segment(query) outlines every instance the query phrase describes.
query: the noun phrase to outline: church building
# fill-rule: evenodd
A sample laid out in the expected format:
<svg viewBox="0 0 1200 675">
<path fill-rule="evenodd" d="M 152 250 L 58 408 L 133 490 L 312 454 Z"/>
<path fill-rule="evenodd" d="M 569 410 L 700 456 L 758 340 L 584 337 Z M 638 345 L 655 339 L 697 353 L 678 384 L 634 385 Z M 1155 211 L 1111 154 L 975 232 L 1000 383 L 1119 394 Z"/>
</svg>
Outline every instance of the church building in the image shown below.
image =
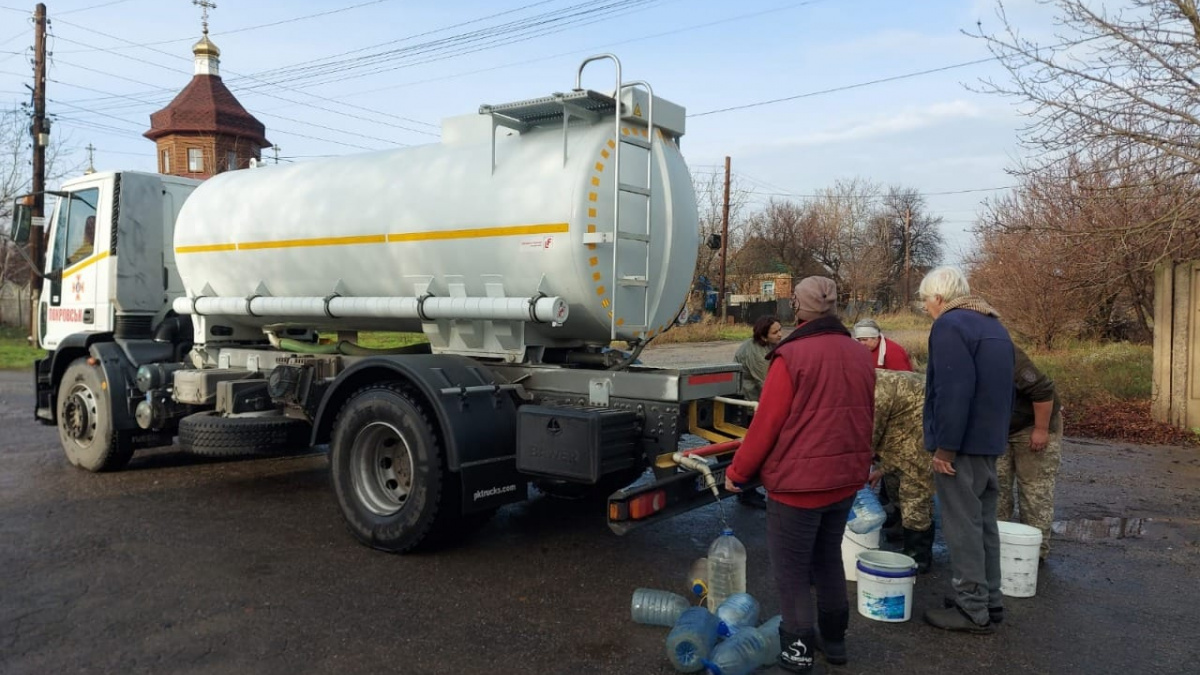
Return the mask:
<svg viewBox="0 0 1200 675">
<path fill-rule="evenodd" d="M 248 167 L 251 159 L 261 160 L 261 150 L 272 145 L 265 137 L 265 127 L 239 103 L 223 82 L 219 72 L 220 49 L 208 38 L 207 20 L 205 21 L 202 38 L 193 46 L 194 60 L 194 75 L 191 81 L 166 107 L 150 116 L 151 128 L 143 135 L 157 143 L 158 172 L 190 178 L 206 179 L 218 173 Z"/>
</svg>

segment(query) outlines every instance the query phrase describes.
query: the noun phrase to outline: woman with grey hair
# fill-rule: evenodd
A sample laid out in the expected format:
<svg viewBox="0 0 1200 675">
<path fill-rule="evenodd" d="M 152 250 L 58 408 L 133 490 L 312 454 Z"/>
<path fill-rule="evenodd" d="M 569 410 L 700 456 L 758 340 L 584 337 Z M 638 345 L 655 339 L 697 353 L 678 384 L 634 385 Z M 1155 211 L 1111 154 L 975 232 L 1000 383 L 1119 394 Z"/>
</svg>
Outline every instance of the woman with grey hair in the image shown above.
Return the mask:
<svg viewBox="0 0 1200 675">
<path fill-rule="evenodd" d="M 927 312 L 935 319 L 930 332 L 923 421 L 925 449 L 933 454 L 935 489 L 941 505 L 943 533 L 950 553 L 951 581 L 955 596 L 947 608 L 926 610 L 925 620 L 936 627 L 953 631 L 989 634 L 1003 618 L 997 505 L 998 495 L 997 458 L 1006 451 L 1014 391 L 1014 346 L 996 311 L 982 299 L 971 295 L 965 275 L 957 268 L 943 267 L 932 270 L 922 281 L 918 290 Z"/>
<path fill-rule="evenodd" d="M 876 368 L 901 371 L 914 371 L 911 361 L 906 351 L 901 345 L 883 336 L 879 324 L 873 319 L 868 318 L 859 321 L 854 325 L 853 337 L 870 351 L 874 360 Z"/>
</svg>

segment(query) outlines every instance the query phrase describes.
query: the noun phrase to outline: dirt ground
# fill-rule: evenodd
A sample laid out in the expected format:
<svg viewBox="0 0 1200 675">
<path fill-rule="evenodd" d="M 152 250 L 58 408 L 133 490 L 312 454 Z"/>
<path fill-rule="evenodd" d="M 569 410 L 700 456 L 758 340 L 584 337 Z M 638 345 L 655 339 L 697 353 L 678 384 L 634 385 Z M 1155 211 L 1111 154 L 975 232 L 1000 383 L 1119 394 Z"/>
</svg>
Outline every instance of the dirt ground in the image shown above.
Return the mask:
<svg viewBox="0 0 1200 675">
<path fill-rule="evenodd" d="M 713 504 L 617 538 L 607 529 L 600 506 L 540 498 L 507 507 L 474 537 L 448 550 L 400 557 L 361 547 L 347 535 L 331 493 L 323 454 L 247 461 L 202 461 L 170 447 L 137 454 L 127 471 L 95 476 L 68 466 L 54 430 L 32 422 L 32 379 L 25 373 L 0 372 L 0 674 L 51 673 L 376 673 L 524 675 L 530 673 L 673 674 L 662 650 L 666 630 L 629 621 L 629 597 L 635 587 L 683 590 L 684 573 L 715 536 L 719 508 Z M 916 580 L 913 621 L 885 624 L 851 613 L 848 666 L 818 670 L 833 675 L 1067 673 L 1092 675 L 1196 673 L 1196 610 L 1200 603 L 1200 452 L 1190 448 L 1133 445 L 1068 438 L 1058 485 L 1055 534 L 1049 563 L 1039 569 L 1037 597 L 1006 600 L 1006 621 L 994 636 L 966 636 L 935 631 L 920 620 L 921 610 L 940 604 L 950 585 L 947 551 L 936 546 L 934 571 Z M 780 611 L 765 541 L 765 514 L 725 501 L 724 512 L 749 551 L 748 588 L 769 616 Z M 735 343 L 669 345 L 645 351 L 643 360 L 657 365 L 731 362 Z"/>
</svg>

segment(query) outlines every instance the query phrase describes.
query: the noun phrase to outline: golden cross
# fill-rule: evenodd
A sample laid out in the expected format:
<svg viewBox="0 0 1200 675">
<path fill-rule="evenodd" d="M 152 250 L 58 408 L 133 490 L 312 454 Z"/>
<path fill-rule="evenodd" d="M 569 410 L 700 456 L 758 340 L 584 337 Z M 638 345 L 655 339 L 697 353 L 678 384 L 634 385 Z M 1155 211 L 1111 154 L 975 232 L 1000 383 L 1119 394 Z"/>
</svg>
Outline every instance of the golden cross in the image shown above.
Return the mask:
<svg viewBox="0 0 1200 675">
<path fill-rule="evenodd" d="M 202 26 L 203 32 L 206 36 L 208 32 L 208 10 L 217 8 L 216 3 L 209 0 L 192 0 L 193 4 L 202 8 Z"/>
</svg>

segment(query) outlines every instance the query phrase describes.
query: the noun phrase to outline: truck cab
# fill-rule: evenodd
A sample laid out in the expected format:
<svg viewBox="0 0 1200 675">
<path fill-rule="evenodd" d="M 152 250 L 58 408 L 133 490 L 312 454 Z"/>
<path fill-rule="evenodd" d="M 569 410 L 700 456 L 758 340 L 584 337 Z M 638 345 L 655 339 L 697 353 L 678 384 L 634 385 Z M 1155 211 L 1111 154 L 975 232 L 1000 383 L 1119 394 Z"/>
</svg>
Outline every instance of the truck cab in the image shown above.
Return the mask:
<svg viewBox="0 0 1200 675">
<path fill-rule="evenodd" d="M 61 190 L 53 193 L 58 199 L 47 221 L 47 249 L 36 333 L 40 347 L 53 352 L 72 336 L 133 331 L 148 333 L 164 318 L 172 300 L 183 294 L 183 285 L 176 271 L 172 244 L 173 224 L 181 206 L 199 181 L 163 175 L 134 172 L 92 173 L 64 184 Z"/>
</svg>

